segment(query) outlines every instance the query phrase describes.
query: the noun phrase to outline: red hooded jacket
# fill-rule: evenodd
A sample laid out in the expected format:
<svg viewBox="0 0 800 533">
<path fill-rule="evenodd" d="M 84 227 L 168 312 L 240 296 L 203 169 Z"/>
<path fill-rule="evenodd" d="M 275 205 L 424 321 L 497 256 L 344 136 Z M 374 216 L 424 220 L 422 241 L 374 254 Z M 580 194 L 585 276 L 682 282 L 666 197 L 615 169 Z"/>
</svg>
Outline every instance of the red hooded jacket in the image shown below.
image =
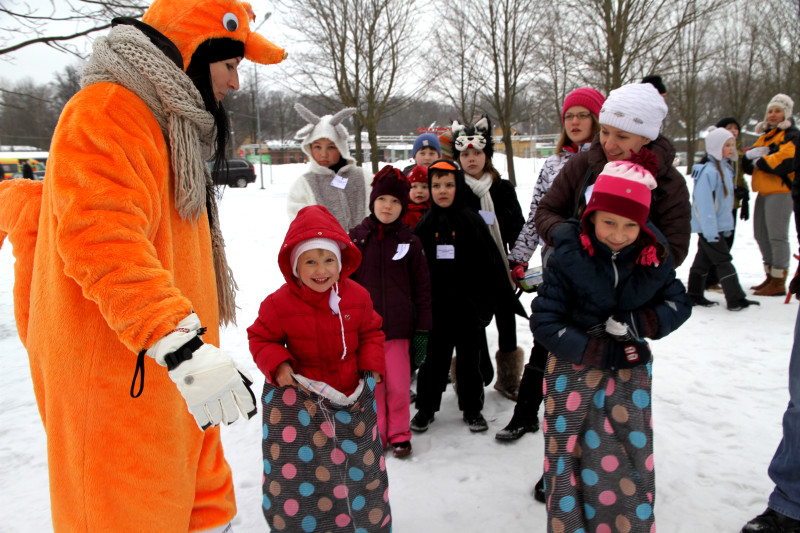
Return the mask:
<svg viewBox="0 0 800 533">
<path fill-rule="evenodd" d="M 384 343 L 381 317 L 375 312 L 368 291 L 348 278 L 360 264 L 361 254 L 334 217 L 322 206 L 314 205 L 302 208 L 290 226 L 278 256 L 278 264 L 287 282 L 262 302 L 257 319 L 247 330 L 251 352 L 258 367 L 271 382 L 275 383 L 275 371 L 282 362 L 289 361 L 294 372 L 314 380 L 323 381 L 348 396 L 356 389 L 362 372 L 373 371 L 385 376 Z M 311 238 L 327 238 L 340 242 L 342 268 L 338 288 L 341 321 L 329 306 L 330 289 L 323 293 L 318 293 L 303 285 L 293 273 L 293 267 L 290 263 L 291 252 L 296 245 Z M 343 358 L 342 325 L 347 349 Z"/>
</svg>

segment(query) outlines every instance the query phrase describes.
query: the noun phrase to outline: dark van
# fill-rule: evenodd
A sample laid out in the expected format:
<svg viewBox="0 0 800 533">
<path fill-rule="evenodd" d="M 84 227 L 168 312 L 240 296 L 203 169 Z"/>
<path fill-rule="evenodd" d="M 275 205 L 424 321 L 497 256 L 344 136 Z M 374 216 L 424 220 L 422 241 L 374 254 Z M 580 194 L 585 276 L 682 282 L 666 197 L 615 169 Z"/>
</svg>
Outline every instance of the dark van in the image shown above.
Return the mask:
<svg viewBox="0 0 800 533">
<path fill-rule="evenodd" d="M 244 188 L 250 183 L 254 183 L 256 179 L 253 165 L 248 161 L 244 159 L 227 159 L 219 173 L 213 173 L 213 162 L 208 162 L 208 166 L 212 171 L 213 180 L 216 185 L 225 185 L 235 188 Z"/>
</svg>

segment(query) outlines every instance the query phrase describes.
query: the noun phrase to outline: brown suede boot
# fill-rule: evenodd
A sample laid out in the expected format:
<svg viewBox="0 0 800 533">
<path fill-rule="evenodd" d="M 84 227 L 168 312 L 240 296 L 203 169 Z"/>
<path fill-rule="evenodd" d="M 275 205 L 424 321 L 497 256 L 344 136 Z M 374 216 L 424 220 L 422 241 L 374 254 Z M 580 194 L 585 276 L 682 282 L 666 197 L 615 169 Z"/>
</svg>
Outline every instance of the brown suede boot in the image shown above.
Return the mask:
<svg viewBox="0 0 800 533">
<path fill-rule="evenodd" d="M 769 283 L 771 278 L 770 274 L 772 269 L 770 265 L 765 264 L 764 267 L 766 275 L 766 279 L 758 285 L 752 286 L 749 288 L 752 290 L 760 290 L 766 287 Z"/>
<path fill-rule="evenodd" d="M 788 271 L 786 270 L 777 269 L 773 268 L 770 273 L 770 281 L 766 286 L 754 292 L 753 294 L 759 296 L 782 296 L 786 294 L 785 284 Z"/>
<path fill-rule="evenodd" d="M 521 377 L 525 362 L 525 354 L 519 346 L 513 352 L 503 352 L 497 351 L 495 355 L 497 366 L 496 375 L 498 376 L 493 387 L 502 394 L 513 401 L 517 401 Z"/>
</svg>

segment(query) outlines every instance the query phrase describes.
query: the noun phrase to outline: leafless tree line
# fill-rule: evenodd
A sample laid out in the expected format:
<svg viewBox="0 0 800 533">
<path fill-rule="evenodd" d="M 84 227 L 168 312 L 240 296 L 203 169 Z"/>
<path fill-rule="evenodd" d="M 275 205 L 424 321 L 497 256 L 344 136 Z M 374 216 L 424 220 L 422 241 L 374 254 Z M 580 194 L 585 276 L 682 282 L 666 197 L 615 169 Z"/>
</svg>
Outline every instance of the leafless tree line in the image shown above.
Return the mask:
<svg viewBox="0 0 800 533">
<path fill-rule="evenodd" d="M 718 0 L 563 0 L 557 3 L 538 0 L 476 0 L 464 3 L 436 0 L 431 4 L 410 0 L 276 0 L 289 59 L 277 67 L 263 68 L 259 88 L 247 83 L 225 104 L 231 111 L 237 142 L 255 138 L 255 106 L 262 117 L 262 139 L 291 138 L 300 125 L 291 107 L 297 100 L 322 113 L 348 106 L 358 109 L 352 120 L 359 160 L 367 151 L 374 170 L 378 162 L 377 133 L 412 134 L 418 126 L 448 125 L 450 120 L 470 121 L 485 113 L 502 129 L 510 180 L 515 181 L 511 133 L 557 132 L 561 103 L 568 92 L 580 86 L 592 86 L 604 93 L 649 74 L 659 73 L 667 84 L 670 113 L 665 131 L 671 138 L 685 140 L 687 152 L 692 153 L 703 130 L 723 116 L 736 116 L 746 129 L 762 118 L 766 103 L 777 91 L 800 97 L 800 0 Z M 34 10 L 12 0 L 10 7 L 0 7 L 0 56 L 37 42 L 68 50 L 73 37 L 106 28 L 112 16 L 140 16 L 145 4 L 86 0 L 70 0 L 69 10 Z M 72 65 L 45 87 L 23 80 L 0 80 L 0 143 L 46 146 L 61 107 L 76 87 L 78 68 Z M 81 21 L 80 30 L 64 35 L 48 34 L 46 21 L 58 19 Z"/>
</svg>

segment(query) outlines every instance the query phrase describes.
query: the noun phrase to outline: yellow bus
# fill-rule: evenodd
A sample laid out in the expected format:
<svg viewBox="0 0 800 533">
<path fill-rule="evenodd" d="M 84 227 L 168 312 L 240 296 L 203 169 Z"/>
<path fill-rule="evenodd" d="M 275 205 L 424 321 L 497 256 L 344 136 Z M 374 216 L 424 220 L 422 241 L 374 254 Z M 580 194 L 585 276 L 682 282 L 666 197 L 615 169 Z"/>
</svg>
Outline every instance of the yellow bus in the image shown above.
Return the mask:
<svg viewBox="0 0 800 533">
<path fill-rule="evenodd" d="M 10 179 L 17 173 L 22 174 L 22 163 L 27 160 L 34 171 L 45 171 L 46 163 L 48 156 L 48 152 L 42 151 L 15 152 L 0 152 L 0 179 Z"/>
</svg>

